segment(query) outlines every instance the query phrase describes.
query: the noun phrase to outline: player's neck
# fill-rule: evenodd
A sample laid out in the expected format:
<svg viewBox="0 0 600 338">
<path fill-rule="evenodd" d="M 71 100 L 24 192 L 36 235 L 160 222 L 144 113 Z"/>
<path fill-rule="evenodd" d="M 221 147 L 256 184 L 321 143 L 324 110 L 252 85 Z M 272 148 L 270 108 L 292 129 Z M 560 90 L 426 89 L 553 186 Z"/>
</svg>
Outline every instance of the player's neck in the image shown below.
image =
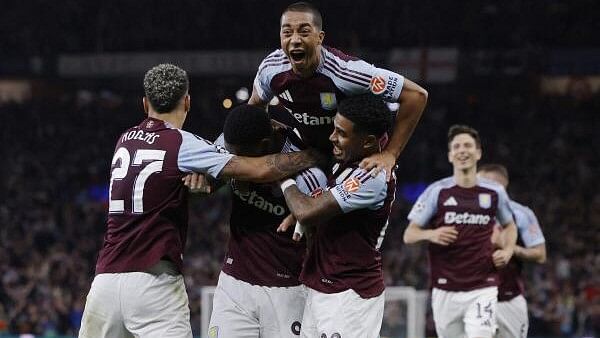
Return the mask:
<svg viewBox="0 0 600 338">
<path fill-rule="evenodd" d="M 460 187 L 465 188 L 469 188 L 474 187 L 477 183 L 476 169 L 474 166 L 473 168 L 463 169 L 454 169 L 454 177 L 456 184 Z"/>
<path fill-rule="evenodd" d="M 176 110 L 172 112 L 168 113 L 158 113 L 152 110 L 148 111 L 148 117 L 154 118 L 160 120 L 167 122 L 176 128 L 181 129 L 185 120 L 186 113 L 182 113 Z"/>
</svg>

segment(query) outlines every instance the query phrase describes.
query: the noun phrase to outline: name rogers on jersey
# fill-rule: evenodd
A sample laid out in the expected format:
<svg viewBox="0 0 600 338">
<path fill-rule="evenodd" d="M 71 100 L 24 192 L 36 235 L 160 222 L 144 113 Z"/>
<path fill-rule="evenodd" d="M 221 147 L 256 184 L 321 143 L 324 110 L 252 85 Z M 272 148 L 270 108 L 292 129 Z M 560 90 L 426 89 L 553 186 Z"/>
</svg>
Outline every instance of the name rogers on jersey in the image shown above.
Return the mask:
<svg viewBox="0 0 600 338">
<path fill-rule="evenodd" d="M 143 141 L 149 144 L 153 144 L 154 143 L 156 139 L 160 137 L 161 136 L 153 132 L 146 132 L 141 130 L 137 130 L 137 131 L 134 130 L 129 132 L 122 135 L 121 141 L 122 143 L 126 141 L 134 139 L 137 140 Z"/>
<path fill-rule="evenodd" d="M 489 223 L 492 218 L 488 215 L 477 214 L 473 214 L 466 212 L 462 213 L 450 212 L 446 212 L 444 216 L 444 222 L 447 224 L 470 224 L 485 225 Z"/>
<path fill-rule="evenodd" d="M 261 196 L 255 191 L 245 192 L 241 192 L 237 188 L 232 191 L 243 201 L 250 205 L 267 212 L 278 216 L 282 216 L 286 210 L 282 205 L 274 204 L 268 201 Z"/>
</svg>

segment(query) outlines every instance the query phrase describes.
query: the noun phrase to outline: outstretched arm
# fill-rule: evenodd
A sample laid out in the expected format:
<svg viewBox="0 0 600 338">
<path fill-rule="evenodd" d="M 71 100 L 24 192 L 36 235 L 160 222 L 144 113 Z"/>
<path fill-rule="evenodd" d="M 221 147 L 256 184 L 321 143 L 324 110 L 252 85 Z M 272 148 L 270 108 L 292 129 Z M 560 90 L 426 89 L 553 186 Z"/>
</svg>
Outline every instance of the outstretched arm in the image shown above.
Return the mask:
<svg viewBox="0 0 600 338">
<path fill-rule="evenodd" d="M 284 154 L 275 154 L 259 157 L 253 157 L 233 156 L 223 168 L 220 174 L 223 177 L 234 178 L 243 181 L 248 181 L 260 183 L 272 182 L 286 178 L 301 170 L 316 166 L 323 157 L 317 151 L 308 149 L 303 151 Z"/>
<path fill-rule="evenodd" d="M 374 168 L 373 176 L 385 169 L 388 182 L 393 169 L 399 156 L 405 147 L 413 132 L 419 120 L 426 105 L 428 96 L 427 91 L 412 81 L 405 78 L 401 93 L 398 102 L 400 106 L 396 116 L 396 120 L 390 140 L 386 148 L 380 153 L 374 154 L 367 158 L 363 159 L 360 165 L 362 168 L 368 171 Z"/>
</svg>

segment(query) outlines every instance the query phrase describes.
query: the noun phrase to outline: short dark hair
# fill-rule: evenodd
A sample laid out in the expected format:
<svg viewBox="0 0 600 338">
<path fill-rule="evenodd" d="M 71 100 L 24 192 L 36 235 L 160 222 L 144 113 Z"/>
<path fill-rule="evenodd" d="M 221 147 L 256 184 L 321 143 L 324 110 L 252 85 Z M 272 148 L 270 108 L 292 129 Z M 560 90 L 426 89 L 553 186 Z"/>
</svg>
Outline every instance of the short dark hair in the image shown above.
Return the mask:
<svg viewBox="0 0 600 338">
<path fill-rule="evenodd" d="M 269 137 L 273 130 L 270 119 L 267 113 L 263 108 L 254 105 L 242 104 L 232 109 L 227 116 L 224 126 L 224 137 L 226 142 L 233 145 L 255 145 L 263 139 Z"/>
<path fill-rule="evenodd" d="M 346 98 L 339 103 L 338 108 L 338 113 L 353 122 L 353 130 L 357 132 L 375 135 L 377 137 L 381 137 L 391 128 L 392 120 L 392 115 L 382 99 L 371 94 L 364 94 Z"/>
<path fill-rule="evenodd" d="M 477 148 L 481 148 L 481 142 L 478 131 L 470 126 L 464 125 L 455 124 L 450 127 L 448 133 L 448 146 L 449 148 L 452 141 L 457 135 L 462 134 L 467 134 L 474 138 Z"/>
<path fill-rule="evenodd" d="M 143 82 L 145 95 L 154 109 L 159 113 L 167 113 L 173 111 L 177 106 L 184 95 L 188 92 L 189 86 L 189 80 L 186 71 L 172 64 L 158 64 L 145 73 Z"/>
<path fill-rule="evenodd" d="M 323 24 L 322 16 L 320 12 L 315 5 L 304 1 L 299 1 L 301 2 L 296 2 L 286 7 L 282 13 L 282 17 L 286 12 L 307 12 L 312 14 L 313 18 L 313 24 L 320 30 L 322 30 Z"/>
<path fill-rule="evenodd" d="M 495 163 L 489 163 L 491 164 L 486 164 L 482 165 L 478 168 L 478 172 L 493 172 L 498 174 L 502 176 L 506 179 L 507 183 L 509 180 L 509 174 L 507 169 L 504 165 Z"/>
</svg>

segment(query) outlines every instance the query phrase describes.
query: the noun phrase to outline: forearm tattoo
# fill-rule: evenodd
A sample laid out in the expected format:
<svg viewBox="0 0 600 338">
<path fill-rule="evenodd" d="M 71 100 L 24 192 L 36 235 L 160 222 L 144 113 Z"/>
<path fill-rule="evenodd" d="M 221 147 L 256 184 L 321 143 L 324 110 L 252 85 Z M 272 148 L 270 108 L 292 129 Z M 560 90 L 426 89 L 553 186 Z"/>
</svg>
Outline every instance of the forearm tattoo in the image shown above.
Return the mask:
<svg viewBox="0 0 600 338">
<path fill-rule="evenodd" d="M 306 151 L 296 152 L 284 154 L 275 154 L 271 155 L 266 158 L 266 163 L 268 167 L 286 177 L 291 175 L 299 171 L 316 165 L 318 161 L 318 153 L 308 150 Z"/>
</svg>

